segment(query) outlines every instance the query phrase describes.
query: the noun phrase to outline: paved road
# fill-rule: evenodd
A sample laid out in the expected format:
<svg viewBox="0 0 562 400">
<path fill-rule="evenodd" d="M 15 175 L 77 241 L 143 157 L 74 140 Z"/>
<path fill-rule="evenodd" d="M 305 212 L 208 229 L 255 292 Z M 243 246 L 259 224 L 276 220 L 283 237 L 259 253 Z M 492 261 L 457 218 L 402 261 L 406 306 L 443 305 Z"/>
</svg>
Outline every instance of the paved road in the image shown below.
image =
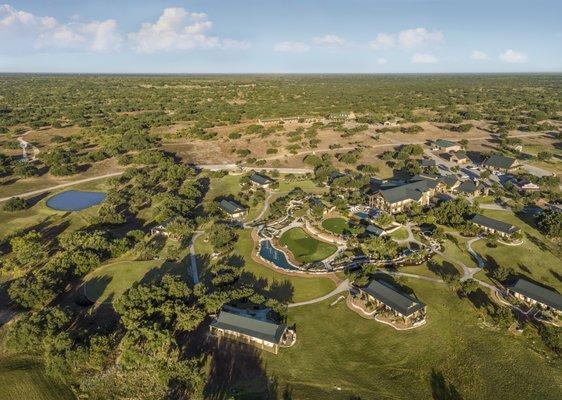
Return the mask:
<svg viewBox="0 0 562 400">
<path fill-rule="evenodd" d="M 191 270 L 191 274 L 194 284 L 198 284 L 199 282 L 199 276 L 197 266 L 197 262 L 194 244 L 198 237 L 204 233 L 203 231 L 196 231 L 193 236 L 191 240 L 190 247 L 190 257 L 191 261 L 190 264 Z"/>
<path fill-rule="evenodd" d="M 0 198 L 0 202 L 6 201 L 13 197 L 28 197 L 40 194 L 54 190 L 81 184 L 103 179 L 122 175 L 125 171 L 120 171 L 83 179 L 56 185 L 33 191 L 16 194 L 8 197 Z M 203 165 L 196 165 L 197 168 L 216 171 L 221 170 L 234 171 L 239 170 L 248 171 L 253 169 L 266 170 L 276 170 L 281 173 L 303 174 L 313 172 L 312 170 L 304 168 L 255 168 L 245 167 L 241 169 L 235 164 L 207 164 Z"/>
<path fill-rule="evenodd" d="M 340 283 L 334 290 L 327 294 L 323 296 L 310 300 L 302 302 L 288 304 L 289 308 L 302 306 L 316 303 L 321 302 L 330 298 L 335 295 L 343 292 L 347 292 L 351 287 L 350 283 L 348 279 Z"/>
</svg>

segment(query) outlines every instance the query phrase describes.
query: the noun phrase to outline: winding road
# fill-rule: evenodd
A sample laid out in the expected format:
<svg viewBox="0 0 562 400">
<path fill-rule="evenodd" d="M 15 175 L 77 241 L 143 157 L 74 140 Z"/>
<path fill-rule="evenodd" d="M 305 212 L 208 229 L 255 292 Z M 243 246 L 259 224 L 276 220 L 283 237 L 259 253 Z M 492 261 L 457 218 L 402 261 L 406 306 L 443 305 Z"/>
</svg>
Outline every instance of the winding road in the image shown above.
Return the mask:
<svg viewBox="0 0 562 400">
<path fill-rule="evenodd" d="M 332 297 L 337 294 L 348 291 L 351 287 L 350 283 L 348 279 L 342 282 L 333 290 L 327 294 L 317 298 L 306 301 L 288 304 L 289 309 L 290 308 L 313 304 L 326 300 Z"/>
</svg>

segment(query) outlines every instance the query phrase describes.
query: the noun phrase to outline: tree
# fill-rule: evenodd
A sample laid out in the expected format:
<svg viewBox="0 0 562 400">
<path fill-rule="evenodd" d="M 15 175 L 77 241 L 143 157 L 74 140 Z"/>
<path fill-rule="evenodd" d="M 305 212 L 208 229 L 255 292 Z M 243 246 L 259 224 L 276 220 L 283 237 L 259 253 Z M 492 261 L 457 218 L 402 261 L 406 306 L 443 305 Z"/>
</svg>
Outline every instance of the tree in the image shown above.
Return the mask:
<svg viewBox="0 0 562 400">
<path fill-rule="evenodd" d="M 230 226 L 224 223 L 215 223 L 211 228 L 208 233 L 209 240 L 215 252 L 223 253 L 232 249 L 238 237 L 236 231 Z"/>
<path fill-rule="evenodd" d="M 11 212 L 16 211 L 20 211 L 26 209 L 28 206 L 27 202 L 23 199 L 19 197 L 12 197 L 4 203 L 3 210 Z"/>
<path fill-rule="evenodd" d="M 479 290 L 479 285 L 477 281 L 473 279 L 469 279 L 462 282 L 461 281 L 460 289 L 462 293 L 466 296 L 467 296 Z"/>
<path fill-rule="evenodd" d="M 549 209 L 547 209 L 540 213 L 537 217 L 537 225 L 540 231 L 549 237 L 554 238 L 562 238 L 562 212 Z"/>
<path fill-rule="evenodd" d="M 541 151 L 537 153 L 537 159 L 541 161 L 548 161 L 553 157 L 553 153 L 548 151 Z"/>
<path fill-rule="evenodd" d="M 15 237 L 10 240 L 10 244 L 14 255 L 21 264 L 26 265 L 28 264 L 35 265 L 42 261 L 47 256 L 47 247 L 43 242 L 41 235 L 35 231 L 30 231 L 24 235 Z"/>
</svg>

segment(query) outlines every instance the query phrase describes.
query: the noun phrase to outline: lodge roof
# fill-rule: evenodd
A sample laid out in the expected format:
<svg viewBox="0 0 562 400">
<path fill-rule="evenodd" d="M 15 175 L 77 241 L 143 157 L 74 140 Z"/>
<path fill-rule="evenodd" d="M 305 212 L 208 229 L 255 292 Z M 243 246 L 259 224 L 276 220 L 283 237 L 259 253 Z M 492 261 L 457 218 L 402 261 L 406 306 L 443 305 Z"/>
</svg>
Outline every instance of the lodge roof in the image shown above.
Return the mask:
<svg viewBox="0 0 562 400">
<path fill-rule="evenodd" d="M 502 221 L 496 220 L 480 214 L 476 214 L 471 220 L 471 222 L 484 227 L 497 231 L 507 234 L 512 234 L 520 230 L 520 228 L 504 222 Z"/>
<path fill-rule="evenodd" d="M 273 322 L 259 319 L 251 316 L 238 314 L 222 310 L 216 320 L 211 323 L 211 326 L 218 329 L 232 331 L 266 341 L 272 343 L 279 343 L 287 327 L 283 324 L 277 324 Z"/>
<path fill-rule="evenodd" d="M 403 293 L 396 288 L 386 282 L 373 279 L 369 284 L 369 285 L 361 289 L 364 292 L 375 298 L 402 315 L 406 317 L 425 307 L 424 303 L 418 301 Z"/>
<path fill-rule="evenodd" d="M 460 192 L 467 194 L 472 194 L 476 192 L 479 188 L 479 187 L 476 183 L 471 180 L 466 180 L 461 183 L 457 189 Z"/>
<path fill-rule="evenodd" d="M 515 158 L 503 156 L 502 155 L 494 154 L 484 161 L 483 165 L 489 167 L 491 167 L 501 169 L 508 169 L 512 167 L 515 162 Z"/>
<path fill-rule="evenodd" d="M 393 188 L 381 190 L 379 192 L 387 202 L 391 204 L 410 199 L 416 201 L 420 199 L 424 193 L 435 188 L 438 182 L 437 180 L 420 177 L 419 179 Z"/>
<path fill-rule="evenodd" d="M 560 311 L 562 311 L 562 295 L 558 293 L 535 284 L 521 278 L 520 278 L 512 285 L 507 287 L 509 290 L 523 295 L 534 300 Z"/>
</svg>

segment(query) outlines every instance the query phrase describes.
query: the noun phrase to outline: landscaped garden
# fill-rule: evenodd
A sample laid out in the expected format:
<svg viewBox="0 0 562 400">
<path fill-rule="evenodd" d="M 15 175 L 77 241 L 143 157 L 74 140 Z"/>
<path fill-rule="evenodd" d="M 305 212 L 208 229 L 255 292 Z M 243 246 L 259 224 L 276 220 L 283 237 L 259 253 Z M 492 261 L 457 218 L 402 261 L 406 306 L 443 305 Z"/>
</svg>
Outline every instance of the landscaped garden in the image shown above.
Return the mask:
<svg viewBox="0 0 562 400">
<path fill-rule="evenodd" d="M 347 220 L 343 218 L 339 217 L 335 217 L 333 218 L 329 218 L 322 221 L 322 227 L 327 230 L 335 234 L 340 235 L 347 231 L 349 226 Z"/>
<path fill-rule="evenodd" d="M 300 263 L 311 263 L 323 260 L 333 254 L 337 249 L 337 247 L 331 244 L 320 241 L 310 236 L 301 228 L 295 227 L 283 233 L 283 234 L 280 238 L 280 243 L 288 248 L 288 249 L 293 255 L 296 261 Z"/>
</svg>

